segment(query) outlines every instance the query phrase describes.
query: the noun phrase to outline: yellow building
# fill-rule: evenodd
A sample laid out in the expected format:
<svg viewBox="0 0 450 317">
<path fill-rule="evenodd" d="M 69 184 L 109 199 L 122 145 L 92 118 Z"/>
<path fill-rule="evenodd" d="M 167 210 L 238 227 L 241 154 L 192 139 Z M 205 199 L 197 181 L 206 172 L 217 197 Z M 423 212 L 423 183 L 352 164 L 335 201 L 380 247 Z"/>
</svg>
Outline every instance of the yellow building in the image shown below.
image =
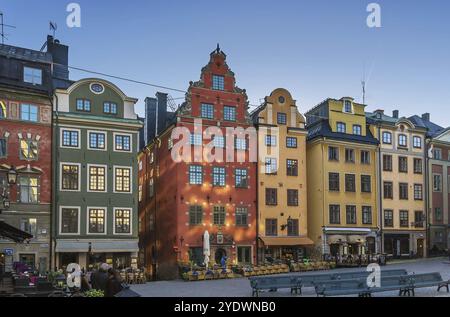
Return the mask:
<svg viewBox="0 0 450 317">
<path fill-rule="evenodd" d="M 339 100 L 331 99 L 326 100 L 306 113 L 308 134 L 307 145 L 308 212 L 308 231 L 317 248 L 325 255 L 356 255 L 379 252 L 377 198 L 377 154 L 378 141 L 372 134 L 367 126 L 364 105 L 356 103 L 352 98 L 347 97 Z"/>
<path fill-rule="evenodd" d="M 305 128 L 305 118 L 299 113 L 295 101 L 286 89 L 276 89 L 265 100 L 264 104 L 253 113 L 252 117 L 258 129 L 259 160 L 258 165 L 258 251 L 258 261 L 274 259 L 298 259 L 305 255 L 305 248 L 314 244 L 308 237 L 307 218 L 307 190 L 306 167 L 306 142 L 307 132 Z"/>
<path fill-rule="evenodd" d="M 380 205 L 382 240 L 382 251 L 390 257 L 408 257 L 413 256 L 422 257 L 426 256 L 425 189 L 425 142 L 426 128 L 415 124 L 417 117 L 405 118 L 399 118 L 399 111 L 394 111 L 392 116 L 385 115 L 383 109 L 367 114 L 367 119 L 370 124 L 370 129 L 375 137 L 380 141 L 379 156 L 380 165 L 379 169 L 380 181 Z"/>
</svg>

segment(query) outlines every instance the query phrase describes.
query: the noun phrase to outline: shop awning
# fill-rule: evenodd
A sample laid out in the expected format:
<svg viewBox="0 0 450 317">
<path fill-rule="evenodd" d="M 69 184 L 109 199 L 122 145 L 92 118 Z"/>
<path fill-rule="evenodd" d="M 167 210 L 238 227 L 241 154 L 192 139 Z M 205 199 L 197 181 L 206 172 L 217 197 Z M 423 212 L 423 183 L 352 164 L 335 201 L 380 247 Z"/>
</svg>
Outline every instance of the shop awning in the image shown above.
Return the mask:
<svg viewBox="0 0 450 317">
<path fill-rule="evenodd" d="M 135 252 L 139 252 L 138 240 L 125 240 L 123 241 L 110 241 L 92 242 L 92 252 L 97 253 L 107 253 L 111 252 L 122 253 Z"/>
<path fill-rule="evenodd" d="M 313 241 L 307 237 L 261 237 L 261 239 L 266 246 L 307 246 L 314 245 Z"/>
<path fill-rule="evenodd" d="M 347 236 L 341 235 L 330 235 L 327 239 L 328 244 L 338 244 L 347 242 Z"/>
<path fill-rule="evenodd" d="M 23 243 L 24 241 L 25 240 L 34 238 L 32 237 L 34 236 L 26 232 L 20 230 L 8 224 L 3 221 L 0 221 L 0 238 L 3 238 L 11 240 L 18 243 Z"/>
<path fill-rule="evenodd" d="M 364 236 L 356 235 L 351 235 L 349 236 L 348 237 L 348 243 L 355 244 L 361 244 L 365 243 L 366 239 Z"/>
<path fill-rule="evenodd" d="M 71 241 L 58 240 L 56 244 L 55 252 L 64 253 L 88 252 L 89 248 L 89 242 Z"/>
</svg>

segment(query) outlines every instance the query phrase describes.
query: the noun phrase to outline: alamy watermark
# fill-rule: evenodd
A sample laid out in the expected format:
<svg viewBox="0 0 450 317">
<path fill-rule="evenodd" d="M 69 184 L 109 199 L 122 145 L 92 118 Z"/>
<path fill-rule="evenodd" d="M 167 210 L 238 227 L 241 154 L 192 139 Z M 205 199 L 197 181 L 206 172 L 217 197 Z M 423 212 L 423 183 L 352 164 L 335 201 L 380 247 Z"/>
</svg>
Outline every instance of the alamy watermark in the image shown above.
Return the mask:
<svg viewBox="0 0 450 317">
<path fill-rule="evenodd" d="M 69 28 L 80 28 L 81 26 L 81 8 L 80 4 L 76 3 L 69 3 L 66 8 L 66 11 L 69 13 L 66 19 L 66 23 Z"/>
<path fill-rule="evenodd" d="M 366 21 L 368 27 L 371 28 L 380 28 L 381 26 L 381 6 L 377 3 L 371 3 L 367 5 L 367 9 L 365 10 L 370 13 L 367 18 Z"/>
</svg>

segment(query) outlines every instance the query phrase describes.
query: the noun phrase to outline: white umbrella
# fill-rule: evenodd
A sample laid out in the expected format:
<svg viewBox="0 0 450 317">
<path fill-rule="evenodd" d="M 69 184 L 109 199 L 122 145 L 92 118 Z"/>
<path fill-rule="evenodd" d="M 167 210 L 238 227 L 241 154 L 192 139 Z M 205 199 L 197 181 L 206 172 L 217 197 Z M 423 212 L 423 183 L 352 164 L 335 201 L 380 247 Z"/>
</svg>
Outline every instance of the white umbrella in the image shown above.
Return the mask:
<svg viewBox="0 0 450 317">
<path fill-rule="evenodd" d="M 204 263 L 206 266 L 207 269 L 210 260 L 210 239 L 209 232 L 205 230 L 203 242 L 203 247 Z"/>
</svg>

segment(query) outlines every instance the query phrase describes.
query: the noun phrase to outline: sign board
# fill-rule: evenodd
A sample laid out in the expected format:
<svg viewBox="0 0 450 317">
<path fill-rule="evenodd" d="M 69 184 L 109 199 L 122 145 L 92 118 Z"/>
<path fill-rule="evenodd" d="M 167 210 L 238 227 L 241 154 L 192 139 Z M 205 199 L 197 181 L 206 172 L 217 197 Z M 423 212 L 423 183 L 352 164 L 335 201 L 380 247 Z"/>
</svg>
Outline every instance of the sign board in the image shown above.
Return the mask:
<svg viewBox="0 0 450 317">
<path fill-rule="evenodd" d="M 5 248 L 4 250 L 4 254 L 7 256 L 13 256 L 14 252 L 14 249 L 10 248 Z"/>
</svg>

